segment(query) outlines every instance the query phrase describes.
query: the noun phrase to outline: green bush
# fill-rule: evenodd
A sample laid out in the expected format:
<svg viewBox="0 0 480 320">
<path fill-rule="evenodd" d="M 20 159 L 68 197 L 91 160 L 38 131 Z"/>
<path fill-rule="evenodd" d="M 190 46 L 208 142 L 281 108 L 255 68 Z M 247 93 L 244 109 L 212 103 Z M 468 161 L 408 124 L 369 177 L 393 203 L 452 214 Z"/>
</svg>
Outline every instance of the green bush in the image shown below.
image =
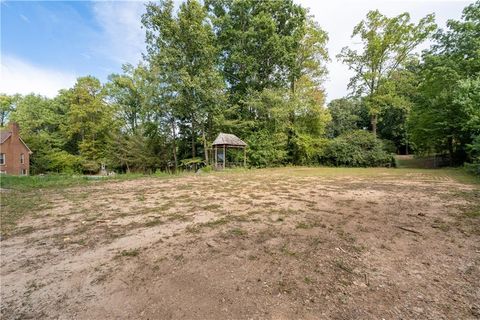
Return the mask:
<svg viewBox="0 0 480 320">
<path fill-rule="evenodd" d="M 464 166 L 467 172 L 480 176 L 480 162 L 475 162 L 477 163 L 466 163 Z"/>
<path fill-rule="evenodd" d="M 383 144 L 383 149 L 388 153 L 394 154 L 397 152 L 397 148 L 394 142 L 390 140 L 382 139 L 381 141 Z"/>
<path fill-rule="evenodd" d="M 202 168 L 201 169 L 202 172 L 208 173 L 213 171 L 213 167 L 210 165 L 206 165 L 208 166 L 205 166 Z"/>
<path fill-rule="evenodd" d="M 468 172 L 475 174 L 480 176 L 480 135 L 477 135 L 473 140 L 472 144 L 467 145 L 467 148 L 469 155 L 471 163 L 466 163 L 465 166 Z"/>
<path fill-rule="evenodd" d="M 82 159 L 78 156 L 73 155 L 63 150 L 53 150 L 47 157 L 49 163 L 48 167 L 48 171 L 52 172 L 73 174 L 72 173 L 82 173 Z"/>
<path fill-rule="evenodd" d="M 293 143 L 295 150 L 294 163 L 302 165 L 318 164 L 325 152 L 325 149 L 328 144 L 328 139 L 324 138 L 317 138 L 307 134 L 297 134 L 293 139 Z"/>
<path fill-rule="evenodd" d="M 246 141 L 248 145 L 247 154 L 247 160 L 249 164 L 254 167 L 264 167 L 277 166 L 283 164 L 286 160 L 286 137 L 282 134 L 272 134 L 264 130 L 253 133 Z"/>
<path fill-rule="evenodd" d="M 82 169 L 84 173 L 93 174 L 95 174 L 99 172 L 100 170 L 100 165 L 97 161 L 91 160 L 84 160 L 82 163 Z"/>
<path fill-rule="evenodd" d="M 383 141 L 375 137 L 372 133 L 361 130 L 356 130 L 344 134 L 334 139 L 330 140 L 325 150 L 322 160 L 324 164 L 337 166 L 360 167 L 379 167 L 392 166 L 395 164 L 393 154 L 386 152 Z"/>
</svg>

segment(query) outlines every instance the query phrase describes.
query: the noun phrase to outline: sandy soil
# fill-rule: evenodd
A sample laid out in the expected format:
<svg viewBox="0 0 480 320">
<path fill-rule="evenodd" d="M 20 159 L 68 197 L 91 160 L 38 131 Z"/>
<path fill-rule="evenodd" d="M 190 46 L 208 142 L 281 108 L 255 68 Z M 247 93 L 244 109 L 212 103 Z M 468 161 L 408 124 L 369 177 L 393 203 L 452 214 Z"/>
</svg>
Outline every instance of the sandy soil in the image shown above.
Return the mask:
<svg viewBox="0 0 480 320">
<path fill-rule="evenodd" d="M 321 175 L 321 169 L 277 169 L 235 173 L 223 173 L 167 179 L 152 178 L 92 185 L 61 190 L 42 191 L 43 204 L 19 222 L 13 234 L 1 240 L 1 319 L 359 319 L 480 319 L 480 218 L 465 215 L 472 206 L 480 203 L 478 187 L 457 182 L 448 177 L 413 172 L 401 177 L 382 173 L 377 175 Z"/>
</svg>

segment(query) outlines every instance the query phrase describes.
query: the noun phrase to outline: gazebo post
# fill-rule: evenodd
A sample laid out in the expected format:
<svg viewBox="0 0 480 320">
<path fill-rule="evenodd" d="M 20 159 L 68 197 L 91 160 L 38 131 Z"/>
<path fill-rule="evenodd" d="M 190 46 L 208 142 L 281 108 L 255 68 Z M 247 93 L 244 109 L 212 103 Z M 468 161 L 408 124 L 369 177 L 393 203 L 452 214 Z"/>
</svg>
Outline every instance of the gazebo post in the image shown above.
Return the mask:
<svg viewBox="0 0 480 320">
<path fill-rule="evenodd" d="M 215 169 L 217 169 L 218 164 L 217 161 L 218 163 L 217 158 L 217 154 L 218 152 L 216 144 L 215 146 Z"/>
<path fill-rule="evenodd" d="M 224 143 L 223 148 L 223 169 L 225 169 L 226 159 L 226 146 Z"/>
</svg>

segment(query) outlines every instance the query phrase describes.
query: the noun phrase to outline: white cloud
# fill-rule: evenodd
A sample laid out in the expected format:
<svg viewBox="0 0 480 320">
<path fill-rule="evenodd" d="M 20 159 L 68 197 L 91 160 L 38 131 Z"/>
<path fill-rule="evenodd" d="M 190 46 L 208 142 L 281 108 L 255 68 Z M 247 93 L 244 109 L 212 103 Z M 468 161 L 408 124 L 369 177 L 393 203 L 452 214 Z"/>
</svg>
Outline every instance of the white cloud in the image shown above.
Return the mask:
<svg viewBox="0 0 480 320">
<path fill-rule="evenodd" d="M 24 94 L 34 93 L 44 95 L 48 97 L 54 97 L 60 89 L 72 87 L 75 82 L 76 78 L 75 74 L 70 74 L 60 71 L 36 66 L 15 57 L 2 55 L 0 74 L 0 89 L 2 93 L 11 94 L 19 93 Z"/>
<path fill-rule="evenodd" d="M 102 54 L 115 61 L 122 64 L 127 62 L 135 64 L 141 59 L 141 54 L 145 47 L 145 32 L 142 28 L 141 17 L 145 10 L 145 6 L 143 2 L 129 2 L 119 1 L 117 2 L 97 2 L 93 3 L 93 10 L 96 20 L 102 29 L 102 33 L 99 35 L 100 39 L 95 44 L 94 51 L 98 51 Z"/>
<path fill-rule="evenodd" d="M 30 23 L 30 20 L 25 15 L 21 14 L 20 13 L 20 18 L 24 21 L 28 23 Z"/>
<path fill-rule="evenodd" d="M 339 53 L 344 46 L 351 46 L 353 41 L 350 37 L 355 25 L 365 17 L 368 11 L 377 9 L 388 16 L 392 16 L 397 15 L 403 12 L 410 12 L 412 21 L 416 21 L 428 14 L 433 12 L 436 16 L 436 22 L 440 27 L 444 27 L 445 23 L 448 19 L 459 19 L 463 8 L 467 6 L 472 1 L 416 0 L 403 1 L 393 0 L 337 0 L 333 1 L 305 0 L 297 0 L 295 1 L 305 7 L 310 8 L 310 14 L 314 15 L 315 19 L 329 35 L 329 42 L 327 46 L 332 61 L 328 64 L 329 74 L 329 78 L 325 84 L 328 101 L 348 95 L 347 85 L 353 74 L 347 67 L 337 60 L 335 56 Z M 418 51 L 427 47 L 425 43 Z"/>
</svg>

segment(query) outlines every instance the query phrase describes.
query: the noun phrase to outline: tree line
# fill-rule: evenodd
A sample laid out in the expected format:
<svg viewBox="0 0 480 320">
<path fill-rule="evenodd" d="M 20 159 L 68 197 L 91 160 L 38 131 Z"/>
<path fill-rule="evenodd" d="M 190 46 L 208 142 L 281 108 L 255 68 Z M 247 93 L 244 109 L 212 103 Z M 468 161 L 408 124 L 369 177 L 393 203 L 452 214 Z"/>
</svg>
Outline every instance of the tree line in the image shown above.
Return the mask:
<svg viewBox="0 0 480 320">
<path fill-rule="evenodd" d="M 361 43 L 345 48 L 335 56 L 355 72 L 349 84 L 350 94 L 325 106 L 325 92 L 322 86 L 327 76 L 326 64 L 330 58 L 326 48 L 328 36 L 306 9 L 292 1 L 222 0 L 184 1 L 177 10 L 171 0 L 148 3 L 141 21 L 145 30 L 146 52 L 137 65 L 125 64 L 120 74 L 112 74 L 104 84 L 92 76 L 80 77 L 72 88 L 60 90 L 56 97 L 48 98 L 38 95 L 0 95 L 0 119 L 2 127 L 10 120 L 20 124 L 22 137 L 33 151 L 31 173 L 56 172 L 98 172 L 101 162 L 118 171 L 173 171 L 192 163 L 205 162 L 211 143 L 219 132 L 234 133 L 248 143 L 248 164 L 257 167 L 290 164 L 308 165 L 315 164 L 358 166 L 383 166 L 392 164 L 392 153 L 448 154 L 453 164 L 480 163 L 480 20 L 480 0 L 466 7 L 460 21 L 450 20 L 445 30 L 438 30 L 432 14 L 415 23 L 411 22 L 408 12 L 389 18 L 373 10 L 353 30 L 351 43 Z M 431 47 L 420 55 L 413 53 L 420 43 L 428 39 L 432 41 Z"/>
</svg>

